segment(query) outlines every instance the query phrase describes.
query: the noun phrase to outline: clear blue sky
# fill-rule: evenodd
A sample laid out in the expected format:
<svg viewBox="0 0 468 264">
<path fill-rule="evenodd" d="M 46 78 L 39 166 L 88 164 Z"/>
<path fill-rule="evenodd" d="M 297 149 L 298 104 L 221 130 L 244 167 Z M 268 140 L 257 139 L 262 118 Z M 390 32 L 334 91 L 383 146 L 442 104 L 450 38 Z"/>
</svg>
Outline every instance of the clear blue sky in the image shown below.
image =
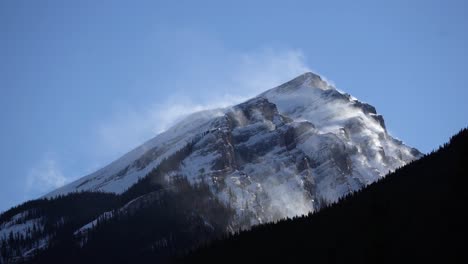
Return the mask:
<svg viewBox="0 0 468 264">
<path fill-rule="evenodd" d="M 270 1 L 21 1 L 6 0 L 0 2 L 0 211 L 26 200 L 37 197 L 54 188 L 101 167 L 168 126 L 173 120 L 190 111 L 234 102 L 292 78 L 308 69 L 315 70 L 335 83 L 338 88 L 374 105 L 385 117 L 390 133 L 426 153 L 447 141 L 449 136 L 468 124 L 468 87 L 466 83 L 468 68 L 468 1 L 458 1 Z"/>
</svg>

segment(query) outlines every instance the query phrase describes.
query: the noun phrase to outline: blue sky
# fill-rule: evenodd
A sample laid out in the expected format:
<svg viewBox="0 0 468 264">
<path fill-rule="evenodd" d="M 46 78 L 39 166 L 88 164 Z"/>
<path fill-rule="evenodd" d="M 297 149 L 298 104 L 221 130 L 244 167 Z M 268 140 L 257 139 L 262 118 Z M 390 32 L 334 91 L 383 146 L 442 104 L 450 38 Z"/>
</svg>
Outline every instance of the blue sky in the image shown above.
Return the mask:
<svg viewBox="0 0 468 264">
<path fill-rule="evenodd" d="M 468 1 L 460 1 L 168 1 L 17 1 L 0 2 L 0 167 L 0 211 L 26 200 L 34 198 L 103 166 L 169 126 L 180 117 L 192 111 L 234 103 L 288 80 L 308 70 L 320 73 L 342 90 L 375 106 L 384 116 L 390 133 L 426 153 L 447 141 L 448 137 L 467 125 L 468 95 L 465 78 L 468 68 Z"/>
</svg>

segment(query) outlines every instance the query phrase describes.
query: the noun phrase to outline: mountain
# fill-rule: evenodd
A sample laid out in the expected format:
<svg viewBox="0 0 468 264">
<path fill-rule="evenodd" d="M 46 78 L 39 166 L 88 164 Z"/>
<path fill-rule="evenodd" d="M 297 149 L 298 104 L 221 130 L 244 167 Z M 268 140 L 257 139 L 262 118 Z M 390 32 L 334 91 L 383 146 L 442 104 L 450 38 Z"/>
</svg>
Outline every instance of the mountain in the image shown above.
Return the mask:
<svg viewBox="0 0 468 264">
<path fill-rule="evenodd" d="M 253 207 L 260 202 L 263 212 L 253 211 L 261 221 L 302 214 L 318 209 L 323 203 L 328 204 L 349 192 L 360 188 L 382 177 L 389 172 L 421 156 L 420 152 L 391 137 L 386 130 L 383 117 L 377 114 L 375 108 L 337 90 L 317 75 L 309 72 L 241 104 L 228 108 L 196 113 L 102 169 L 50 193 L 45 197 L 50 197 L 77 191 L 98 191 L 122 193 L 160 164 L 165 159 L 191 142 L 195 143 L 191 154 L 180 161 L 181 165 L 176 171 L 193 183 L 203 181 L 207 182 L 212 190 L 224 201 L 233 200 L 230 204 L 237 208 L 242 208 L 246 205 Z M 170 180 L 170 174 L 165 177 Z"/>
<path fill-rule="evenodd" d="M 308 260 L 318 263 L 467 263 L 468 259 L 466 238 L 468 234 L 467 222 L 468 196 L 466 191 L 468 171 L 468 129 L 464 129 L 438 150 L 400 169 L 364 189 L 346 196 L 337 203 L 314 214 L 257 226 L 250 230 L 213 243 L 180 259 L 181 263 L 218 263 L 221 258 L 234 264 L 244 260 L 263 262 L 281 262 L 288 263 Z"/>
<path fill-rule="evenodd" d="M 153 252 L 160 259 L 222 234 L 264 223 L 316 211 L 349 193 L 360 189 L 384 177 L 387 173 L 421 157 L 421 153 L 388 135 L 382 115 L 378 115 L 374 107 L 338 90 L 313 73 L 306 73 L 284 84 L 269 90 L 239 105 L 192 114 L 174 126 L 100 170 L 54 191 L 42 198 L 11 209 L 0 216 L 1 259 L 8 260 L 33 258 L 42 251 L 43 260 L 58 261 L 51 255 L 60 256 L 63 252 L 71 253 L 60 260 L 70 263 L 70 255 L 96 252 L 100 239 L 117 247 L 135 238 L 135 242 L 124 257 L 109 251 L 120 261 L 134 259 L 137 251 Z M 115 230 L 132 230 L 116 238 Z M 144 219 L 154 219 L 151 224 Z M 109 237 L 115 238 L 109 243 Z"/>
</svg>

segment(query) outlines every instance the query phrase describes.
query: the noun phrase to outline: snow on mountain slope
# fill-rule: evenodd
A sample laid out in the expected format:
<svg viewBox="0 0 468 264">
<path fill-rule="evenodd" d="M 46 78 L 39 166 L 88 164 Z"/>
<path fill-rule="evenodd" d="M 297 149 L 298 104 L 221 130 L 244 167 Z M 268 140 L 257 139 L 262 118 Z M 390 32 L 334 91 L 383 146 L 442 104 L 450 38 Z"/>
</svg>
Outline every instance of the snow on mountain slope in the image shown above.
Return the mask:
<svg viewBox="0 0 468 264">
<path fill-rule="evenodd" d="M 314 73 L 306 73 L 241 104 L 228 108 L 196 113 L 102 169 L 54 191 L 45 196 L 49 197 L 81 190 L 98 190 L 109 192 L 122 193 L 139 179 L 147 174 L 163 160 L 191 141 L 194 145 L 191 154 L 181 160 L 177 169 L 168 173 L 165 177 L 169 183 L 173 175 L 183 175 L 193 183 L 202 181 L 208 183 L 212 191 L 223 201 L 237 210 L 239 218 L 248 219 L 248 224 L 239 224 L 240 227 L 309 212 L 329 203 L 382 177 L 387 173 L 421 156 L 420 152 L 391 137 L 386 130 L 383 118 L 377 114 L 375 108 L 337 90 Z"/>
<path fill-rule="evenodd" d="M 157 166 L 161 160 L 175 152 L 183 146 L 201 131 L 207 130 L 210 125 L 212 118 L 223 114 L 222 110 L 216 109 L 199 112 L 192 114 L 174 126 L 126 154 L 112 163 L 93 173 L 55 190 L 44 196 L 47 197 L 53 197 L 62 194 L 78 191 L 102 191 L 107 192 L 122 193 Z"/>
<path fill-rule="evenodd" d="M 315 136 L 299 138 L 298 148 L 305 152 L 308 157 L 325 163 L 331 161 L 335 163 L 334 167 L 326 166 L 326 169 L 339 169 L 341 173 L 352 175 L 349 179 L 356 179 L 358 186 L 351 186 L 350 189 L 369 184 L 378 178 L 416 158 L 421 156 L 420 152 L 413 148 L 407 147 L 400 141 L 393 138 L 387 133 L 383 117 L 377 114 L 373 106 L 360 102 L 351 96 L 340 92 L 322 80 L 319 76 L 312 73 L 306 73 L 289 82 L 260 95 L 276 105 L 281 113 L 297 121 L 310 122 L 314 127 Z M 330 185 L 319 188 L 322 192 L 326 190 L 332 191 L 324 196 L 329 200 L 335 200 L 345 193 L 334 192 L 330 186 L 336 184 L 330 175 L 326 175 L 330 181 Z M 316 173 L 320 174 L 321 168 L 317 168 Z M 324 160 L 331 156 L 332 159 Z"/>
</svg>

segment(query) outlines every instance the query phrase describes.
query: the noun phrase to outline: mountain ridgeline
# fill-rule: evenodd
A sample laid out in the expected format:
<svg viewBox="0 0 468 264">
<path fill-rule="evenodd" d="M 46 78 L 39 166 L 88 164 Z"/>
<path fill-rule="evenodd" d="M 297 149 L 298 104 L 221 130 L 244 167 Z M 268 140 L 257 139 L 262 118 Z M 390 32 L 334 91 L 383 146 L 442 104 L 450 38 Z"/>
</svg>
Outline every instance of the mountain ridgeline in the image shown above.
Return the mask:
<svg viewBox="0 0 468 264">
<path fill-rule="evenodd" d="M 316 213 L 253 227 L 251 230 L 232 235 L 226 239 L 215 242 L 180 259 L 180 263 L 218 263 L 220 259 L 227 259 L 235 264 L 245 260 L 259 262 L 277 262 L 281 260 L 287 263 L 309 260 L 314 263 L 464 263 L 468 261 L 467 244 L 468 224 L 468 193 L 466 189 L 468 181 L 468 129 L 464 129 L 438 150 L 397 170 L 378 182 L 344 197 L 338 202 Z"/>
<path fill-rule="evenodd" d="M 101 169 L 53 191 L 40 199 L 17 206 L 0 215 L 0 262 L 29 261 L 33 263 L 126 263 L 156 260 L 163 262 L 175 255 L 181 255 L 201 244 L 235 231 L 248 229 L 253 226 L 318 211 L 347 195 L 363 188 L 382 178 L 388 173 L 422 156 L 420 152 L 388 134 L 383 117 L 379 115 L 374 107 L 338 90 L 313 73 L 305 73 L 290 81 L 235 106 L 195 113 Z"/>
</svg>

